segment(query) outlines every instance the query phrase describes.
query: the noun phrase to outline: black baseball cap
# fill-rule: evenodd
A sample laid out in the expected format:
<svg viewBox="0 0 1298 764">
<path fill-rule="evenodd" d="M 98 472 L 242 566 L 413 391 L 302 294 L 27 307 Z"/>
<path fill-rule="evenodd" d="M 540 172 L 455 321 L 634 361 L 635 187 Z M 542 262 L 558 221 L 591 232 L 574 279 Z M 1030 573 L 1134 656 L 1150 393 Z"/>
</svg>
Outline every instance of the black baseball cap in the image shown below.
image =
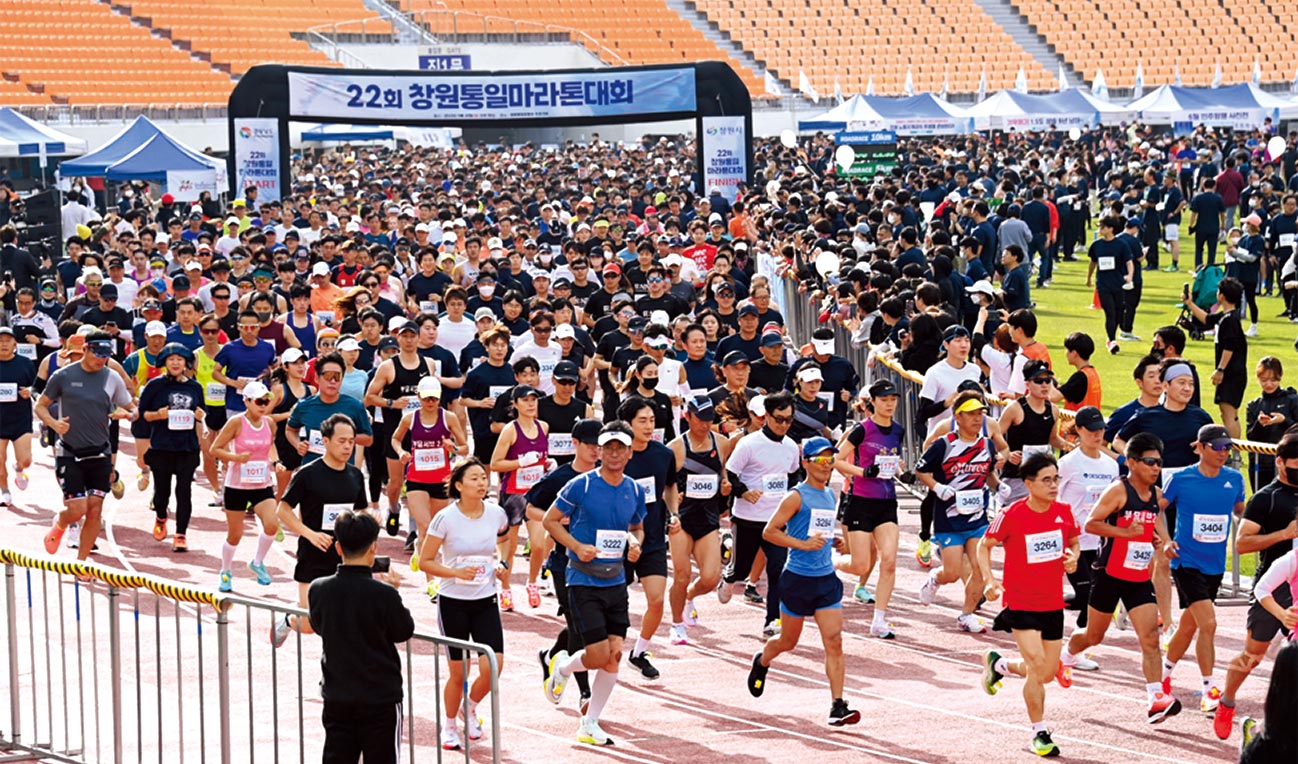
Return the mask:
<svg viewBox="0 0 1298 764">
<path fill-rule="evenodd" d="M 697 396 L 689 399 L 687 408 L 689 413 L 705 421 L 714 421 L 716 412 L 712 400 L 706 396 Z"/>
<path fill-rule="evenodd" d="M 552 375 L 554 380 L 577 381 L 579 378 L 579 370 L 576 364 L 571 361 L 564 360 L 557 363 L 554 368 Z"/>
<path fill-rule="evenodd" d="M 1201 427 L 1198 431 L 1197 442 L 1203 444 L 1214 446 L 1226 446 L 1231 444 L 1231 437 L 1229 432 L 1224 426 L 1216 424 L 1209 424 Z"/>
<path fill-rule="evenodd" d="M 512 394 L 512 400 L 516 401 L 529 396 L 540 398 L 542 393 L 530 385 L 523 384 L 515 387 Z"/>
<path fill-rule="evenodd" d="M 777 332 L 767 332 L 760 337 L 760 347 L 766 347 L 779 346 L 783 344 L 783 337 Z"/>
<path fill-rule="evenodd" d="M 1049 365 L 1046 361 L 1038 359 L 1034 359 L 1026 362 L 1023 368 L 1023 375 L 1025 380 L 1031 380 L 1043 374 L 1054 376 Z"/>
<path fill-rule="evenodd" d="M 868 389 L 871 398 L 876 398 L 886 396 L 899 396 L 899 391 L 892 381 L 885 379 L 880 379 L 872 383 Z"/>
<path fill-rule="evenodd" d="M 1100 409 L 1094 406 L 1087 406 L 1080 409 L 1076 412 L 1074 421 L 1078 428 L 1094 431 L 1104 430 L 1105 424 L 1105 420 Z"/>
<path fill-rule="evenodd" d="M 749 364 L 750 360 L 745 352 L 739 350 L 732 350 L 725 355 L 721 366 L 732 366 L 742 364 Z"/>
<path fill-rule="evenodd" d="M 574 441 L 591 445 L 598 445 L 599 436 L 603 426 L 602 422 L 596 419 L 581 419 L 574 424 L 572 434 Z"/>
</svg>

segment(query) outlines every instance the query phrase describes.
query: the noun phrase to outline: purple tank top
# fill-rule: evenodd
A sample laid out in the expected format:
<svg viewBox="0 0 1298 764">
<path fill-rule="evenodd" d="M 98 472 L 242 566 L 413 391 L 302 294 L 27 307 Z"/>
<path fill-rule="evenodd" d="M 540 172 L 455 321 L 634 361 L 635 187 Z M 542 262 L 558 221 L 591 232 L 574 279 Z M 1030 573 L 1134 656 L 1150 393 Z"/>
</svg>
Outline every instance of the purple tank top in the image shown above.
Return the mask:
<svg viewBox="0 0 1298 764">
<path fill-rule="evenodd" d="M 548 437 L 537 421 L 537 436 L 529 439 L 517 419 L 513 423 L 515 430 L 515 441 L 508 450 L 506 457 L 510 459 L 516 459 L 520 456 L 529 452 L 536 452 L 541 456 L 539 461 L 527 467 L 522 467 L 510 474 L 505 487 L 505 492 L 512 494 L 524 494 L 543 477 L 546 469 L 545 462 L 548 455 Z"/>
</svg>

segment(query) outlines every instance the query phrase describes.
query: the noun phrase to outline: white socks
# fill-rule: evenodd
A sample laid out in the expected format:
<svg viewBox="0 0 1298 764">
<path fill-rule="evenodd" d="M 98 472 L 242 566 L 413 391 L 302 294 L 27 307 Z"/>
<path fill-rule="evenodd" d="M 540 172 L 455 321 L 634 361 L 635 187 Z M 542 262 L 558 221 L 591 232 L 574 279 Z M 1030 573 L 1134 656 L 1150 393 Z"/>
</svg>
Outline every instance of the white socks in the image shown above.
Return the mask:
<svg viewBox="0 0 1298 764">
<path fill-rule="evenodd" d="M 1152 683 L 1147 683 L 1146 687 L 1148 699 L 1151 703 L 1155 700 L 1156 696 L 1161 693 L 1161 682 L 1154 682 Z"/>
<path fill-rule="evenodd" d="M 222 563 L 221 571 L 231 571 L 235 554 L 237 547 L 228 543 L 228 541 L 222 543 L 222 551 L 221 555 Z"/>
<path fill-rule="evenodd" d="M 1169 661 L 1165 658 L 1163 661 L 1162 679 L 1168 679 L 1172 674 L 1177 663 Z"/>
<path fill-rule="evenodd" d="M 275 540 L 275 536 L 263 533 L 259 534 L 256 552 L 253 560 L 258 564 L 264 564 L 265 557 Z"/>
<path fill-rule="evenodd" d="M 651 640 L 644 639 L 643 637 L 637 637 L 636 646 L 631 652 L 631 656 L 637 656 L 645 654 L 651 645 Z"/>
<path fill-rule="evenodd" d="M 592 673 L 591 688 L 591 696 L 585 719 L 597 722 L 617 682 L 618 673 L 601 670 Z"/>
<path fill-rule="evenodd" d="M 1046 732 L 1048 731 L 1047 726 L 1044 722 L 1036 722 L 1032 724 L 1032 729 L 1034 733 Z"/>
<path fill-rule="evenodd" d="M 557 665 L 557 669 L 566 676 L 569 676 L 576 671 L 582 671 L 586 670 L 583 663 L 584 655 L 585 650 L 580 650 L 569 657 L 567 661 L 561 664 Z"/>
<path fill-rule="evenodd" d="M 1012 673 L 1008 665 L 1008 661 L 1002 656 L 994 663 L 994 670 L 1003 675 L 1010 675 Z"/>
</svg>

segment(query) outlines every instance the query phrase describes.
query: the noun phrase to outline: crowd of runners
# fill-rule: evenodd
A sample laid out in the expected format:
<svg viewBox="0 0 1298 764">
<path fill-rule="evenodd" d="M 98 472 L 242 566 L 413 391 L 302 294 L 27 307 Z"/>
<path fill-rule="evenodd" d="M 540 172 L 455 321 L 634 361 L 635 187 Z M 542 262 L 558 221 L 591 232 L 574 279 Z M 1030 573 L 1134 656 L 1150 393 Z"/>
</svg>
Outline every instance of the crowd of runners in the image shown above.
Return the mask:
<svg viewBox="0 0 1298 764">
<path fill-rule="evenodd" d="M 579 686 L 580 742 L 611 745 L 599 721 L 623 667 L 653 681 L 655 639 L 684 645 L 707 611 L 740 596 L 765 607 L 746 687 L 760 697 L 780 656 L 796 648 L 810 618 L 822 641 L 832 727 L 861 721 L 844 694 L 843 600 L 873 605 L 870 636 L 890 641 L 899 544 L 898 490 L 923 495 L 917 564 L 930 570 L 917 599 L 955 598 L 955 630 L 1012 632 L 1019 655 L 986 654 L 981 688 L 995 695 L 1007 679 L 1021 684 L 1035 754 L 1057 756 L 1044 686 L 1107 668 L 1087 654 L 1115 627 L 1138 635 L 1151 725 L 1194 705 L 1220 740 L 1234 735 L 1236 693 L 1279 635 L 1293 634 L 1298 563 L 1298 400 L 1275 356 L 1248 365 L 1259 295 L 1292 298 L 1298 215 L 1298 148 L 1267 158 L 1264 134 L 1196 135 L 1184 140 L 1133 130 L 903 143 L 900 172 L 865 183 L 836 177 L 829 140 L 757 146 L 758 183 L 730 197 L 695 185 L 688 141 L 444 150 L 346 148 L 296 157 L 290 197 L 264 203 L 252 187 L 217 211 L 128 187 L 105 215 L 79 181 L 66 195 L 66 259 L 12 271 L 0 289 L 0 502 L 40 480 L 58 480 L 65 501 L 44 538 L 47 553 L 91 558 L 107 499 L 151 502 L 155 540 L 185 553 L 196 481 L 211 489 L 229 528 L 210 581 L 223 592 L 273 583 L 264 559 L 276 541 L 297 536 L 294 574 L 303 608 L 311 585 L 341 564 L 333 528 L 353 511 L 371 512 L 390 536 L 401 536 L 447 636 L 488 644 L 502 660 L 511 610 L 540 608 L 553 593 L 564 623 L 540 658 L 545 698 L 559 704 L 570 680 Z M 1112 354 L 1134 341 L 1142 275 L 1167 251 L 1175 268 L 1181 209 L 1215 210 L 1221 176 L 1245 178 L 1241 192 L 1223 201 L 1220 223 L 1240 212 L 1247 231 L 1209 230 L 1232 242 L 1214 303 L 1187 310 L 1216 339 L 1215 370 L 1206 374 L 1185 358 L 1186 330 L 1159 326 L 1147 353 L 1129 354 L 1135 396 L 1089 364 L 1097 342 L 1081 331 L 1052 349 L 1037 341 L 1032 296 L 1080 258 L 1088 258 Z M 1234 539 L 1239 554 L 1259 554 L 1244 651 L 1218 662 L 1214 608 Z M 468 692 L 470 713 L 439 725 L 444 749 L 484 735 L 476 708 L 490 690 L 484 660 L 473 683 L 453 661 L 443 696 L 450 714 Z M 792 336 L 778 304 L 791 280 L 819 319 L 810 336 Z M 1250 751 L 1293 751 L 1294 733 L 1239 720 Z M 140 477 L 127 487 L 117 468 L 123 435 L 131 439 Z M 1275 448 L 1242 464 L 1231 444 L 1244 435 Z M 269 634 L 276 648 L 311 622 L 285 616 Z M 844 341 L 871 354 L 873 367 L 859 369 L 835 350 Z M 56 475 L 33 473 L 33 448 L 54 449 Z M 638 583 L 646 604 L 633 625 L 626 590 Z M 916 394 L 884 363 L 923 376 Z M 9 263 L 31 258 L 0 230 Z M 899 401 L 915 395 L 915 421 L 899 421 Z M 1263 393 L 1244 406 L 1250 373 Z M 1060 382 L 1051 354 L 1075 370 Z M 1219 417 L 1199 405 L 1211 393 Z M 249 523 L 257 539 L 239 551 Z M 1176 666 L 1193 649 L 1195 669 Z"/>
</svg>

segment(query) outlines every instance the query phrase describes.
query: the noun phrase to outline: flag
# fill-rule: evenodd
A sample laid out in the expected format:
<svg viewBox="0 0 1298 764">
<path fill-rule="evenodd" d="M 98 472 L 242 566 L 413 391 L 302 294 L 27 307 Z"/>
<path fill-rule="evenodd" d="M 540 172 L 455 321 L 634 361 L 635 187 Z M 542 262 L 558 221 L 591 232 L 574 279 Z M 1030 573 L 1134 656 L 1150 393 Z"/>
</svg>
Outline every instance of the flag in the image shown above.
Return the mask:
<svg viewBox="0 0 1298 764">
<path fill-rule="evenodd" d="M 1259 59 L 1255 57 L 1255 59 L 1252 77 L 1252 83 L 1256 86 L 1260 86 L 1262 78 L 1262 74 Z"/>
<path fill-rule="evenodd" d="M 1132 96 L 1133 100 L 1142 97 L 1144 85 L 1143 63 L 1138 61 L 1135 78 Z"/>
<path fill-rule="evenodd" d="M 1058 80 L 1057 89 L 1061 92 L 1068 88 L 1066 73 L 1064 65 L 1062 61 L 1060 61 L 1058 71 Z"/>
<path fill-rule="evenodd" d="M 944 100 L 948 99 L 949 89 L 949 71 L 944 71 L 944 77 L 940 97 Z M 1296 78 L 1295 83 L 1298 84 L 1298 78 Z"/>
<path fill-rule="evenodd" d="M 1028 82 L 1025 70 L 1022 66 L 1020 66 L 1015 82 L 1015 90 L 1021 93 L 1028 93 Z"/>
<path fill-rule="evenodd" d="M 875 87 L 872 73 L 868 79 L 865 92 L 864 94 L 867 96 L 875 96 Z"/>
<path fill-rule="evenodd" d="M 765 90 L 768 95 L 777 96 L 783 95 L 777 79 L 769 70 L 765 73 L 764 84 Z"/>
<path fill-rule="evenodd" d="M 1182 87 L 1182 81 L 1181 74 L 1179 70 L 1179 64 L 1176 64 L 1174 70 L 1174 86 L 1178 87 Z"/>
<path fill-rule="evenodd" d="M 818 102 L 819 96 L 811 84 L 810 80 L 806 75 L 804 71 L 799 70 L 799 82 L 798 89 L 806 97 L 814 102 Z"/>
<path fill-rule="evenodd" d="M 1109 94 L 1107 84 L 1101 69 L 1097 69 L 1096 75 L 1092 83 L 1091 89 L 1093 94 L 1102 99 L 1108 100 Z"/>
<path fill-rule="evenodd" d="M 902 92 L 908 97 L 915 95 L 915 88 L 911 69 L 908 66 Z"/>
<path fill-rule="evenodd" d="M 1219 60 L 1216 64 L 1215 69 L 1214 76 L 1210 86 L 1212 88 L 1219 88 L 1222 83 L 1222 72 Z"/>
<path fill-rule="evenodd" d="M 987 78 L 985 65 L 984 64 L 979 80 L 977 92 L 977 101 L 980 102 L 986 99 L 987 91 Z"/>
<path fill-rule="evenodd" d="M 837 104 L 843 104 L 844 99 L 840 85 L 837 76 L 834 79 L 834 97 Z"/>
</svg>

